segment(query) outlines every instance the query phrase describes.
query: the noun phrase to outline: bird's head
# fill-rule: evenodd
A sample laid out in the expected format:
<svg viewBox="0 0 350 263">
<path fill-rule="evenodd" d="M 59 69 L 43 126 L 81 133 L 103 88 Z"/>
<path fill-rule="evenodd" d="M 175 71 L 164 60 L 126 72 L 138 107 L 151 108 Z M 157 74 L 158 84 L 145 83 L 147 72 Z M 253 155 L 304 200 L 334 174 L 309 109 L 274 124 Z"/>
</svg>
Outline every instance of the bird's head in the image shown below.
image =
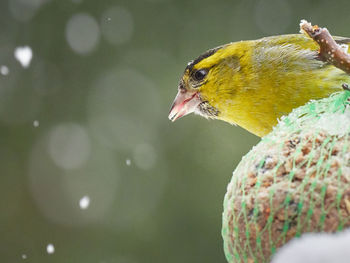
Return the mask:
<svg viewBox="0 0 350 263">
<path fill-rule="evenodd" d="M 232 97 L 232 89 L 228 88 L 231 84 L 235 73 L 239 68 L 239 61 L 230 47 L 230 45 L 226 45 L 209 50 L 194 60 L 188 63 L 178 85 L 178 92 L 171 108 L 169 115 L 169 120 L 174 121 L 191 113 L 195 113 L 203 116 L 207 118 L 220 118 L 223 109 L 222 104 Z"/>
</svg>

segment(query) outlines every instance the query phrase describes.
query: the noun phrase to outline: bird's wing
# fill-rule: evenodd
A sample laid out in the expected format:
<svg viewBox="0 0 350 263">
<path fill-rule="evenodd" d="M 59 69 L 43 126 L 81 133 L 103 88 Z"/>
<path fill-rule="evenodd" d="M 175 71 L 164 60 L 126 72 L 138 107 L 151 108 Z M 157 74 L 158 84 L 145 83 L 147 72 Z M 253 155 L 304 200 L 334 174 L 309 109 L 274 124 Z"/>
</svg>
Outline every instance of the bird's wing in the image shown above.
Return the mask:
<svg viewBox="0 0 350 263">
<path fill-rule="evenodd" d="M 350 38 L 344 37 L 339 37 L 335 36 L 334 39 L 335 40 L 337 44 L 350 44 Z"/>
<path fill-rule="evenodd" d="M 333 37 L 337 44 L 341 45 L 345 45 L 344 44 L 348 46 L 347 53 L 350 53 L 350 38 L 344 37 L 340 37 L 334 36 L 336 37 Z"/>
<path fill-rule="evenodd" d="M 290 35 L 285 35 L 269 37 L 264 38 L 261 40 L 268 40 L 269 45 L 276 45 L 293 44 L 297 46 L 302 49 L 305 49 L 316 50 L 320 47 L 316 44 L 317 43 L 308 37 L 303 34 L 288 34 Z M 337 44 L 345 44 L 349 45 L 349 47 L 348 51 L 350 54 L 350 38 L 348 37 L 343 37 L 335 36 L 333 37 Z"/>
</svg>

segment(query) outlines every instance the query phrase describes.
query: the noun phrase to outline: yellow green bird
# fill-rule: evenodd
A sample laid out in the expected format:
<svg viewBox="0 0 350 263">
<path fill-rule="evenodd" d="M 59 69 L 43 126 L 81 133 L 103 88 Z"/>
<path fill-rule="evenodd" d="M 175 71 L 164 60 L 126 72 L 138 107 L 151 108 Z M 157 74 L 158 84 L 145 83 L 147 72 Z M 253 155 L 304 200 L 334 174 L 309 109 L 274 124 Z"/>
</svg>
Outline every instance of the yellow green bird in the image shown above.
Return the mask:
<svg viewBox="0 0 350 263">
<path fill-rule="evenodd" d="M 326 97 L 333 93 L 342 89 L 342 83 L 350 83 L 350 76 L 339 69 L 319 59 L 318 52 L 318 46 L 313 40 L 302 34 L 293 34 L 262 38 L 258 40 L 234 42 L 209 50 L 194 60 L 188 63 L 179 83 L 178 92 L 170 111 L 169 119 L 173 121 L 192 112 L 208 118 L 221 120 L 238 125 L 259 136 L 263 136 L 270 132 L 280 117 L 287 114 L 297 107 L 303 105 L 312 99 L 318 99 Z M 350 38 L 335 37 L 336 42 L 345 46 L 350 42 Z"/>
</svg>

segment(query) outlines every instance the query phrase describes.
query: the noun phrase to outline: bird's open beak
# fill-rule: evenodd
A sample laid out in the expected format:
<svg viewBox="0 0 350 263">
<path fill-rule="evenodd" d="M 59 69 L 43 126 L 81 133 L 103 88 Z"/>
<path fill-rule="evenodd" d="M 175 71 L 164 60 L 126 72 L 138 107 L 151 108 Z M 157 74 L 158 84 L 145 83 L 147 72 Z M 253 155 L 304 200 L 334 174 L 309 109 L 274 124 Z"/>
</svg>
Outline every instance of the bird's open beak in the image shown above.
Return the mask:
<svg viewBox="0 0 350 263">
<path fill-rule="evenodd" d="M 178 119 L 195 111 L 196 107 L 201 103 L 198 92 L 192 92 L 181 89 L 180 88 L 175 99 L 171 107 L 170 112 L 168 118 L 173 122 Z"/>
</svg>

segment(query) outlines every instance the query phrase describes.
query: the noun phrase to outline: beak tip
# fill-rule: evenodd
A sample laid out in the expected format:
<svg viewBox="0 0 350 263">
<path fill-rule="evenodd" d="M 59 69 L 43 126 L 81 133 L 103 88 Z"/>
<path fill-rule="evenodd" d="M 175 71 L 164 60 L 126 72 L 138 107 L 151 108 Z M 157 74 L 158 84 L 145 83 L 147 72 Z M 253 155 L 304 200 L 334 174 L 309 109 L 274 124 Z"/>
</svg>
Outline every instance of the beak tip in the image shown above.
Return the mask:
<svg viewBox="0 0 350 263">
<path fill-rule="evenodd" d="M 177 113 L 173 114 L 175 113 L 170 112 L 169 117 L 168 115 L 168 119 L 172 122 L 174 122 L 177 118 L 176 117 Z"/>
<path fill-rule="evenodd" d="M 193 93 L 183 92 L 179 90 L 177 95 L 171 107 L 168 117 L 170 121 L 174 122 L 184 116 L 194 111 L 194 109 L 198 104 L 198 98 L 195 96 L 199 93 Z"/>
</svg>

